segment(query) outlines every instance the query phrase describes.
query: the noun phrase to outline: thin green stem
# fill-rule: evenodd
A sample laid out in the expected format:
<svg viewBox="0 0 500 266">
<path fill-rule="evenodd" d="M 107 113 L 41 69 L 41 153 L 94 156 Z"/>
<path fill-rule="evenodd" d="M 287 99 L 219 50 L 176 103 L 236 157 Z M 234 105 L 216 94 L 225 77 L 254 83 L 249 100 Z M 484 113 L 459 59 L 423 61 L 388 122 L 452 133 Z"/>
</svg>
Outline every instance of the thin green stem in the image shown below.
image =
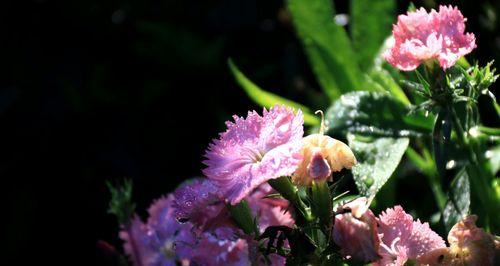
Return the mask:
<svg viewBox="0 0 500 266">
<path fill-rule="evenodd" d="M 482 126 L 478 126 L 479 131 L 488 135 L 495 136 L 500 136 L 500 128 L 494 128 Z"/>
<path fill-rule="evenodd" d="M 458 142 L 460 146 L 464 148 L 466 151 L 469 163 L 466 167 L 466 170 L 470 178 L 470 181 L 474 192 L 481 202 L 485 213 L 489 217 L 484 217 L 487 224 L 489 222 L 494 224 L 489 224 L 493 230 L 498 230 L 499 226 L 497 216 L 497 212 L 500 208 L 499 201 L 496 197 L 496 193 L 489 181 L 491 180 L 490 173 L 481 167 L 482 165 L 474 148 L 472 143 L 466 138 L 466 133 L 461 124 L 458 116 L 454 108 L 450 108 L 453 120 L 453 126 L 456 132 Z"/>
<path fill-rule="evenodd" d="M 311 210 L 302 200 L 299 195 L 297 187 L 293 185 L 288 177 L 279 177 L 281 178 L 269 180 L 268 183 L 286 199 L 291 202 L 294 206 L 304 218 L 308 223 L 314 220 Z"/>
</svg>

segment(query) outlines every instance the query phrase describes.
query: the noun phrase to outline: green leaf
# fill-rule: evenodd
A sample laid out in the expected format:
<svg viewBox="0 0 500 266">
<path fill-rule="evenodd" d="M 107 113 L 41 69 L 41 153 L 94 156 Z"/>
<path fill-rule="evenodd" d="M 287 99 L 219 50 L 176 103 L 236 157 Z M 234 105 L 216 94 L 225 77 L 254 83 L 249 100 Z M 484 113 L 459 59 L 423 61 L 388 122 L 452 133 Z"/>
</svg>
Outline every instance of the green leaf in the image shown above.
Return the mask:
<svg viewBox="0 0 500 266">
<path fill-rule="evenodd" d="M 386 37 L 390 35 L 395 16 L 396 2 L 395 0 L 351 0 L 351 21 L 350 25 L 351 29 L 351 33 L 353 40 L 353 45 L 356 51 L 359 64 L 363 70 L 367 70 L 372 67 L 376 56 L 384 42 Z"/>
<path fill-rule="evenodd" d="M 388 71 L 380 67 L 379 69 L 378 67 L 369 73 L 370 80 L 382 88 L 380 91 L 385 91 L 389 92 L 392 96 L 400 101 L 406 105 L 410 105 L 410 102 L 403 90 L 399 85 L 393 78 Z"/>
<path fill-rule="evenodd" d="M 268 108 L 272 107 L 277 104 L 283 104 L 290 107 L 294 108 L 296 110 L 302 110 L 304 117 L 304 124 L 315 126 L 320 124 L 320 120 L 312 114 L 309 108 L 303 105 L 261 89 L 241 72 L 233 62 L 232 59 L 228 59 L 228 64 L 231 71 L 237 83 L 244 89 L 247 94 L 253 101 L 262 106 Z"/>
<path fill-rule="evenodd" d="M 331 106 L 326 115 L 326 121 L 328 128 L 327 133 L 331 135 L 335 133 L 342 132 L 360 133 L 365 135 L 382 136 L 399 137 L 418 136 L 423 133 L 427 134 L 432 131 L 433 121 L 419 113 L 409 114 L 409 108 L 393 97 L 386 93 L 359 91 L 345 94 Z"/>
<path fill-rule="evenodd" d="M 114 186 L 109 182 L 105 182 L 111 194 L 111 199 L 109 205 L 108 213 L 112 214 L 116 216 L 119 224 L 124 225 L 128 224 L 135 211 L 136 206 L 132 199 L 132 191 L 133 185 L 131 180 L 125 179 L 122 184 L 118 183 Z"/>
<path fill-rule="evenodd" d="M 353 49 L 349 38 L 344 28 L 334 23 L 333 17 L 335 12 L 332 1 L 326 0 L 288 0 L 288 7 L 292 15 L 295 27 L 304 46 L 314 73 L 320 85 L 331 100 L 339 98 L 341 94 L 350 91 L 362 89 L 364 82 L 358 65 L 355 59 L 356 55 Z"/>
<path fill-rule="evenodd" d="M 301 198 L 299 194 L 299 189 L 291 181 L 289 177 L 284 176 L 274 179 L 268 180 L 268 184 L 279 193 L 292 204 L 293 204 L 298 211 L 306 220 L 310 221 L 313 219 L 310 212 L 310 208 L 305 205 Z"/>
<path fill-rule="evenodd" d="M 443 221 L 448 232 L 453 225 L 454 225 L 466 215 L 469 213 L 470 203 L 470 190 L 469 177 L 465 169 L 461 169 L 457 174 L 451 184 L 447 202 L 443 211 Z"/>
<path fill-rule="evenodd" d="M 257 236 L 259 233 L 258 225 L 255 219 L 252 214 L 251 210 L 248 204 L 245 200 L 241 200 L 238 204 L 234 205 L 227 204 L 227 207 L 231 216 L 236 223 L 245 233 L 249 235 L 253 233 Z"/>
<path fill-rule="evenodd" d="M 312 210 L 314 215 L 319 218 L 321 224 L 325 229 L 329 230 L 331 226 L 332 220 L 333 210 L 332 203 L 333 203 L 331 194 L 327 182 L 323 181 L 324 182 L 313 182 L 310 195 L 311 195 Z"/>
<path fill-rule="evenodd" d="M 496 176 L 496 173 L 499 171 L 500 167 L 500 145 L 498 145 L 494 147 L 486 152 L 486 158 L 489 159 L 490 168 L 493 175 Z"/>
<path fill-rule="evenodd" d="M 432 142 L 436 167 L 440 176 L 445 177 L 446 163 L 452 158 L 452 154 L 450 150 L 451 146 L 451 136 L 452 126 L 451 117 L 447 109 L 442 109 L 438 114 L 433 132 Z"/>
<path fill-rule="evenodd" d="M 358 163 L 353 167 L 352 172 L 356 185 L 361 195 L 368 197 L 374 197 L 390 177 L 397 167 L 409 143 L 409 138 L 393 138 L 389 137 L 373 138 L 352 134 L 348 134 L 348 142 L 358 161 Z"/>
</svg>

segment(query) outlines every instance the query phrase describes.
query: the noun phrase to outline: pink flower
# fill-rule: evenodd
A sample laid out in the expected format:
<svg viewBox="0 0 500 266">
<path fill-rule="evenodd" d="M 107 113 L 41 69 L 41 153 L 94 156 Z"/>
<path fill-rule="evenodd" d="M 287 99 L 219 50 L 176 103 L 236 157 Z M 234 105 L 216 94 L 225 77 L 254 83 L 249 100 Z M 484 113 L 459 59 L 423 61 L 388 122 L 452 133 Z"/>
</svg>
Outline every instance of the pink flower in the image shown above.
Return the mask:
<svg viewBox="0 0 500 266">
<path fill-rule="evenodd" d="M 260 230 L 262 233 L 268 226 L 274 226 L 283 225 L 291 227 L 295 222 L 291 214 L 287 209 L 289 205 L 289 202 L 283 199 L 266 198 L 269 194 L 277 193 L 266 183 L 265 183 L 255 189 L 253 193 L 246 198 L 246 199 L 253 214 L 256 217 L 259 224 Z"/>
<path fill-rule="evenodd" d="M 296 115 L 291 108 L 277 105 L 268 111 L 264 109 L 262 117 L 254 111 L 248 113 L 247 118 L 234 116 L 235 122 L 226 122 L 227 130 L 220 135 L 220 139 L 214 140 L 207 150 L 205 157 L 207 158 L 204 162 L 207 166 L 203 173 L 216 184 L 227 201 L 234 205 L 250 194 L 255 188 L 268 180 L 290 175 L 294 172 L 301 160 L 300 150 L 303 133 L 303 116 L 299 109 Z"/>
<path fill-rule="evenodd" d="M 430 229 L 428 223 L 422 223 L 418 220 L 414 222 L 412 216 L 405 213 L 401 206 L 395 206 L 393 209 L 389 208 L 379 216 L 379 227 L 378 229 L 382 243 L 380 244 L 379 255 L 383 257 L 372 265 L 387 265 L 402 266 L 409 259 L 413 260 L 422 255 L 433 250 L 445 247 L 444 240 L 438 235 Z"/>
<path fill-rule="evenodd" d="M 194 231 L 186 232 L 178 237 L 176 244 L 176 252 L 183 257 L 188 257 L 191 265 L 205 265 L 209 266 L 224 265 L 250 265 L 248 251 L 248 245 L 246 240 L 238 237 L 235 228 L 229 227 L 220 227 L 213 230 L 201 232 Z"/>
<path fill-rule="evenodd" d="M 174 196 L 170 196 L 157 200 L 148 211 L 150 216 L 147 223 L 143 223 L 138 216 L 133 218 L 130 224 L 126 226 L 122 226 L 122 230 L 119 237 L 124 241 L 124 248 L 125 252 L 136 266 L 176 265 L 176 261 L 181 261 L 186 259 L 178 256 L 175 251 L 175 238 L 177 234 L 182 231 L 189 231 L 188 225 L 180 225 L 173 217 L 173 210 L 171 207 Z"/>
<path fill-rule="evenodd" d="M 355 200 L 344 205 L 339 210 L 348 212 L 336 215 L 333 231 L 333 240 L 341 249 L 341 253 L 343 257 L 368 262 L 379 258 L 377 252 L 379 248 L 380 241 L 377 232 L 377 223 L 376 218 L 372 212 L 368 207 L 366 198 L 362 197 Z"/>
<path fill-rule="evenodd" d="M 495 241 L 495 237 L 490 234 L 486 233 L 483 229 L 479 228 L 474 224 L 477 218 L 474 214 L 466 217 L 453 226 L 448 235 L 449 248 L 443 248 L 431 251 L 418 258 L 416 262 L 420 265 L 472 265 L 491 266 L 495 265 L 496 253 L 500 254 L 500 247 Z"/>
<path fill-rule="evenodd" d="M 224 205 L 217 193 L 217 188 L 209 179 L 195 179 L 186 184 L 181 186 L 174 192 L 175 200 L 173 203 L 175 217 L 179 222 L 184 223 L 188 221 L 199 228 L 204 228 L 217 226 L 221 222 L 228 219 L 222 216 L 228 215 Z"/>
<path fill-rule="evenodd" d="M 470 33 L 464 33 L 466 20 L 461 13 L 456 7 L 448 6 L 440 6 L 439 12 L 432 10 L 428 14 L 423 7 L 413 12 L 408 12 L 407 15 L 399 15 L 397 24 L 393 26 L 393 36 L 395 40 L 394 46 L 385 52 L 383 56 L 390 64 L 404 71 L 410 71 L 415 69 L 424 61 L 431 59 L 437 59 L 444 70 L 454 65 L 459 58 L 469 53 L 476 47 L 474 34 Z"/>
</svg>

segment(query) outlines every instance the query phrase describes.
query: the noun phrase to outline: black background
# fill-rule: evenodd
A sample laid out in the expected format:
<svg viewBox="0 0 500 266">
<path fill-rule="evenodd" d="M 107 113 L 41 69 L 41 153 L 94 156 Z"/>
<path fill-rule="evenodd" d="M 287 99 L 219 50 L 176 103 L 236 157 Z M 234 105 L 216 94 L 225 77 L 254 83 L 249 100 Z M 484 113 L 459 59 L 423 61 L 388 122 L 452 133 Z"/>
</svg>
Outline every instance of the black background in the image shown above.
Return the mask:
<svg viewBox="0 0 500 266">
<path fill-rule="evenodd" d="M 153 199 L 173 189 L 182 180 L 201 175 L 203 153 L 211 139 L 216 137 L 232 114 L 244 115 L 247 110 L 259 109 L 234 82 L 227 69 L 226 60 L 231 56 L 244 72 L 263 88 L 309 105 L 312 109 L 325 108 L 327 102 L 319 90 L 283 5 L 283 1 L 229 0 L 180 1 L 136 0 L 113 1 L 83 0 L 67 1 L 37 0 L 33 1 L 1 1 L 0 8 L 0 175 L 2 182 L 2 217 L 7 226 L 3 234 L 7 265 L 21 265 L 30 261 L 75 264 L 95 264 L 96 241 L 100 239 L 122 248 L 117 236 L 118 226 L 114 217 L 106 213 L 109 195 L 104 181 L 117 181 L 126 177 L 134 180 L 134 195 L 140 216 Z M 476 33 L 478 47 L 469 58 L 477 59 L 482 64 L 499 57 L 500 39 L 498 33 L 498 18 L 493 22 L 489 19 L 488 10 L 498 16 L 498 7 L 493 7 L 494 1 L 463 1 L 448 1 L 458 5 L 468 20 L 467 31 Z M 336 1 L 338 12 L 347 12 L 347 1 Z M 406 9 L 408 1 L 398 1 L 399 12 Z M 416 6 L 428 6 L 433 1 L 415 1 Z M 102 257 L 97 255 L 98 263 L 103 263 Z"/>
</svg>

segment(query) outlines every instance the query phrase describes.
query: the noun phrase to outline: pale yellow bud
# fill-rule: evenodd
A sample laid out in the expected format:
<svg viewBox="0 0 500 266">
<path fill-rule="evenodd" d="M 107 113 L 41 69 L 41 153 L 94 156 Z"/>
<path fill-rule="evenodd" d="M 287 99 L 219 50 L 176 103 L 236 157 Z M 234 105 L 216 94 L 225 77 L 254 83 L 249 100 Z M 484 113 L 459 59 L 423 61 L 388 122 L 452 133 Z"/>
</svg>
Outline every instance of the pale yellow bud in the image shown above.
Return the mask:
<svg viewBox="0 0 500 266">
<path fill-rule="evenodd" d="M 340 141 L 320 133 L 310 135 L 302 139 L 303 144 L 302 151 L 303 160 L 293 175 L 292 180 L 295 184 L 308 186 L 312 184 L 312 181 L 332 181 L 332 177 L 331 173 L 338 172 L 345 168 L 350 170 L 356 163 L 356 159 L 349 146 Z"/>
</svg>

